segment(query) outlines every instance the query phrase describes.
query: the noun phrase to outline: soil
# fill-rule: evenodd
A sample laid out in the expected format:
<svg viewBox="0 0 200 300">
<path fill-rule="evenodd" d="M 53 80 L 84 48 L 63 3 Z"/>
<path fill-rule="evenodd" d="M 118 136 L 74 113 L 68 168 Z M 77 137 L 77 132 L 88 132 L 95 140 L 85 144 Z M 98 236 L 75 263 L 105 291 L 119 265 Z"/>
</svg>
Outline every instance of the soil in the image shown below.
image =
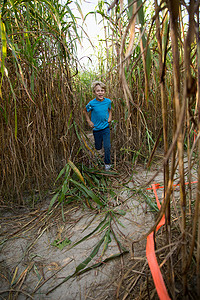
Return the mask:
<svg viewBox="0 0 200 300">
<path fill-rule="evenodd" d="M 100 247 L 98 252 L 85 268 L 100 263 L 102 264 L 80 275 L 75 274 L 77 266 L 92 254 L 93 250 L 104 234 L 106 230 L 96 231 L 80 243 L 73 247 L 72 246 L 93 231 L 105 217 L 105 211 L 95 211 L 84 208 L 79 204 L 67 206 L 62 211 L 60 206 L 54 207 L 49 215 L 48 208 L 51 198 L 50 196 L 45 202 L 38 204 L 37 208 L 33 210 L 23 209 L 19 212 L 1 208 L 1 229 L 0 284 L 0 295 L 1 299 L 58 299 L 62 300 L 93 299 L 124 299 L 125 292 L 120 291 L 123 276 L 129 265 L 139 263 L 146 264 L 146 258 L 145 254 L 146 240 L 133 244 L 131 243 L 142 237 L 154 223 L 156 212 L 152 210 L 145 200 L 142 193 L 134 193 L 143 186 L 143 191 L 154 201 L 154 195 L 152 190 L 147 190 L 145 185 L 158 169 L 156 164 L 149 173 L 141 167 L 134 167 L 133 173 L 128 174 L 122 173 L 111 180 L 116 189 L 118 196 L 116 200 L 110 199 L 109 207 L 107 211 L 114 212 L 117 217 L 112 221 L 111 225 L 116 237 L 112 235 L 107 249 L 103 249 L 104 243 Z M 66 238 L 72 243 L 65 245 L 62 250 L 52 245 L 55 240 L 66 241 Z M 154 182 L 163 184 L 162 171 L 154 178 Z M 162 199 L 162 188 L 158 192 L 158 198 Z M 112 260 L 107 259 L 114 255 L 120 255 Z M 141 276 L 138 271 L 138 284 Z M 74 274 L 71 278 L 66 280 L 68 276 Z M 133 295 L 129 295 L 131 299 L 135 299 Z M 121 254 L 125 249 L 129 251 Z"/>
</svg>

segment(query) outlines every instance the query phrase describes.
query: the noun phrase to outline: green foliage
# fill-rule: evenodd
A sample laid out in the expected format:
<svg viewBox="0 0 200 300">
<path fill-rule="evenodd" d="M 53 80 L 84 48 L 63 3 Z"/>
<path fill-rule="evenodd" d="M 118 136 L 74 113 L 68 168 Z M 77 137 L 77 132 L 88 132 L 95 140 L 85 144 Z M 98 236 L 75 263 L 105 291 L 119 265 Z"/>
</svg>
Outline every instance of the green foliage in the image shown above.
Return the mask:
<svg viewBox="0 0 200 300">
<path fill-rule="evenodd" d="M 71 243 L 71 241 L 67 238 L 63 239 L 65 240 L 61 240 L 57 239 L 52 242 L 51 245 L 56 247 L 60 249 L 61 250 L 63 250 L 64 247 L 70 245 Z"/>
<path fill-rule="evenodd" d="M 0 144 L 3 145 L 0 151 L 1 159 L 0 163 L 3 176 L 3 187 L 4 193 L 13 193 L 13 197 L 20 199 L 24 189 L 30 189 L 36 184 L 39 190 L 42 180 L 50 182 L 55 175 L 56 163 L 63 154 L 63 148 L 58 146 L 63 128 L 64 117 L 71 116 L 67 121 L 70 129 L 74 103 L 70 102 L 72 98 L 71 87 L 71 69 L 75 69 L 76 63 L 76 43 L 81 42 L 77 31 L 76 18 L 70 9 L 68 0 L 63 6 L 58 0 L 30 1 L 4 1 L 0 0 L 0 58 L 1 62 L 0 77 L 0 93 L 1 101 L 0 110 L 2 131 L 0 135 Z"/>
<path fill-rule="evenodd" d="M 76 201 L 81 202 L 85 206 L 92 209 L 96 208 L 98 209 L 105 206 L 107 202 L 107 198 L 100 192 L 103 191 L 106 193 L 109 179 L 106 172 L 102 171 L 98 171 L 98 170 L 94 168 L 90 168 L 90 169 L 83 165 L 80 166 L 82 170 L 80 172 L 77 167 L 69 160 L 65 166 L 60 172 L 56 180 L 57 181 L 62 179 L 62 183 L 58 190 L 51 200 L 49 207 L 49 211 L 51 210 L 56 201 L 67 204 Z M 73 173 L 70 172 L 73 170 Z M 112 175 L 112 172 L 109 173 Z"/>
<path fill-rule="evenodd" d="M 73 57 L 69 53 L 73 53 L 76 48 L 75 39 L 80 40 L 76 26 L 76 20 L 69 7 L 69 2 L 68 1 L 62 6 L 58 1 L 52 0 L 50 1 L 45 0 L 41 1 L 15 1 L 15 3 L 11 1 L 0 1 L 3 2 L 0 16 L 1 34 L 0 36 L 2 41 L 1 58 L 2 58 L 1 71 L 2 76 L 1 81 L 1 86 L 5 69 L 9 78 L 11 75 L 7 66 L 5 59 L 13 58 L 16 69 L 16 74 L 22 82 L 30 100 L 34 100 L 34 81 L 39 69 L 43 68 L 48 55 L 58 56 L 58 63 L 66 63 L 66 59 L 70 63 L 69 59 Z M 24 80 L 25 76 L 24 62 L 25 60 L 31 75 L 31 94 Z M 12 52 L 6 50 L 9 48 Z"/>
<path fill-rule="evenodd" d="M 88 238 L 92 236 L 96 231 L 97 234 L 97 232 L 101 233 L 101 237 L 99 241 L 98 241 L 89 255 L 78 265 L 73 273 L 65 278 L 64 279 L 63 281 L 49 291 L 47 292 L 50 293 L 61 285 L 65 282 L 69 280 L 69 279 L 82 274 L 90 270 L 94 269 L 98 267 L 105 262 L 129 252 L 129 251 L 122 246 L 114 231 L 113 230 L 112 225 L 112 221 L 116 218 L 115 213 L 114 211 L 109 212 L 109 211 L 105 213 L 105 217 L 104 218 L 94 230 L 90 233 L 77 242 L 73 244 L 70 248 L 74 247 L 84 241 Z M 102 258 L 104 254 L 112 240 L 112 236 L 113 237 L 120 250 L 120 253 L 119 253 L 112 255 L 104 260 Z M 100 251 L 101 251 L 99 262 L 92 265 L 88 266 L 91 261 L 97 256 Z"/>
<path fill-rule="evenodd" d="M 66 277 L 57 285 L 50 290 L 48 294 L 73 277 L 83 274 L 88 271 L 97 268 L 103 263 L 112 259 L 118 257 L 122 254 L 128 253 L 129 251 L 123 247 L 113 228 L 113 223 L 124 227 L 123 223 L 120 220 L 120 216 L 124 216 L 127 212 L 122 209 L 114 208 L 110 208 L 109 204 L 106 200 L 105 194 L 108 194 L 115 202 L 116 195 L 115 191 L 110 186 L 109 180 L 102 171 L 94 168 L 88 168 L 83 165 L 79 166 L 81 171 L 69 160 L 65 167 L 61 171 L 57 177 L 57 181 L 62 179 L 62 183 L 57 192 L 50 202 L 49 211 L 53 208 L 52 207 L 56 200 L 66 204 L 70 202 L 64 200 L 66 199 L 73 198 L 73 201 L 81 201 L 86 206 L 91 209 L 94 209 L 94 203 L 99 212 L 101 212 L 100 221 L 96 227 L 90 232 L 74 243 L 72 244 L 67 238 L 64 241 L 56 240 L 51 244 L 62 249 L 67 245 L 70 245 L 68 250 L 75 247 L 95 235 L 100 236 L 100 238 L 90 253 L 76 268 L 74 272 Z M 103 260 L 103 256 L 108 248 L 109 245 L 114 240 L 119 248 L 120 252 L 109 257 Z M 135 193 L 142 194 L 147 202 L 154 211 L 158 210 L 157 206 L 150 198 L 150 197 L 140 190 Z M 98 263 L 91 264 L 92 260 L 99 255 Z M 73 173 L 71 174 L 72 169 Z"/>
</svg>

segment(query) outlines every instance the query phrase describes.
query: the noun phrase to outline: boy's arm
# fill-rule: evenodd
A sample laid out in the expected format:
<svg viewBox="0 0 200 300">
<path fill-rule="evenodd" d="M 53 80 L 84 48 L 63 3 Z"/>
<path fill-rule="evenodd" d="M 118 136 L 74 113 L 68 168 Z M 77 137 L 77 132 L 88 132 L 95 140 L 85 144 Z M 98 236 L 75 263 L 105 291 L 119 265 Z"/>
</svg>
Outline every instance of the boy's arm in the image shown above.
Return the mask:
<svg viewBox="0 0 200 300">
<path fill-rule="evenodd" d="M 83 110 L 83 115 L 84 113 L 87 122 L 90 127 L 93 128 L 94 126 L 93 122 L 91 121 L 88 113 L 85 107 Z"/>
<path fill-rule="evenodd" d="M 110 123 L 112 119 L 112 112 L 110 108 L 109 113 L 108 123 Z"/>
</svg>

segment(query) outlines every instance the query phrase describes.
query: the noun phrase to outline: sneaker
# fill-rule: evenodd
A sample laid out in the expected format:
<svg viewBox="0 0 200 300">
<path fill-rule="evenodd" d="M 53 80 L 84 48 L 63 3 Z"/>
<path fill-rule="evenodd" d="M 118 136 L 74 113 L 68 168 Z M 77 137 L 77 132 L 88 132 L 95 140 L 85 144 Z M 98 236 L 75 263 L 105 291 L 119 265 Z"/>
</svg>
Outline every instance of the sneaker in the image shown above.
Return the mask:
<svg viewBox="0 0 200 300">
<path fill-rule="evenodd" d="M 107 171 L 111 169 L 111 165 L 107 164 L 105 164 L 105 170 Z"/>
</svg>

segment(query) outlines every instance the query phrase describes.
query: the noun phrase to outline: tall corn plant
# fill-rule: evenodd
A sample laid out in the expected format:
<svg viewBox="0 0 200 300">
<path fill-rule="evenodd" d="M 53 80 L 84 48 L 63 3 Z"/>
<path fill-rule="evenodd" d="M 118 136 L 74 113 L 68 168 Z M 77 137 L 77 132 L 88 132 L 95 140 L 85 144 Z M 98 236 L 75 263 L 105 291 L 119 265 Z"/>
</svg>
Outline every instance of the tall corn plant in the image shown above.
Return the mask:
<svg viewBox="0 0 200 300">
<path fill-rule="evenodd" d="M 22 195 L 22 190 L 34 187 L 40 188 L 41 184 L 48 182 L 54 173 L 56 168 L 60 165 L 59 161 L 70 155 L 70 144 L 74 143 L 72 135 L 67 131 L 71 121 L 75 103 L 71 86 L 71 69 L 75 69 L 75 56 L 76 42 L 79 38 L 76 26 L 76 20 L 69 7 L 69 1 L 62 5 L 56 0 L 49 1 L 0 1 L 1 73 L 0 89 L 1 103 L 0 109 L 1 119 L 0 136 L 1 150 L 1 189 L 4 195 L 10 195 L 11 189 L 14 195 L 18 195 L 19 203 L 21 203 Z M 66 140 L 66 131 L 69 135 Z"/>
<path fill-rule="evenodd" d="M 173 141 L 169 149 L 167 145 L 168 144 L 166 115 L 167 111 L 166 93 L 164 89 L 165 82 L 164 77 L 166 70 L 166 55 L 167 47 L 162 48 L 159 19 L 158 17 L 159 11 L 165 9 L 166 6 L 158 5 L 156 0 L 155 2 L 156 14 L 155 13 L 156 23 L 156 29 L 158 46 L 160 59 L 159 58 L 160 74 L 160 82 L 162 103 L 163 119 L 163 130 L 165 153 L 165 160 L 164 164 L 167 167 L 164 172 L 165 184 L 165 193 L 163 205 L 165 212 L 166 212 L 168 225 L 170 231 L 170 195 L 172 192 L 172 183 L 174 179 L 175 169 L 175 162 L 176 148 L 178 152 L 178 160 L 180 184 L 180 218 L 181 220 L 180 227 L 182 243 L 182 260 L 181 258 L 183 295 L 184 299 L 186 299 L 188 294 L 188 283 L 187 279 L 191 261 L 192 254 L 194 250 L 194 242 L 196 238 L 196 234 L 198 203 L 198 195 L 196 201 L 196 205 L 194 209 L 195 222 L 191 222 L 189 227 L 187 224 L 188 220 L 187 215 L 188 204 L 187 201 L 187 195 L 185 187 L 185 177 L 184 148 L 186 117 L 186 113 L 185 115 L 187 101 L 191 102 L 195 95 L 195 80 L 192 76 L 191 66 L 194 66 L 191 57 L 191 46 L 194 40 L 194 17 L 198 12 L 194 1 L 191 1 L 186 9 L 188 10 L 189 22 L 185 42 L 184 40 L 183 48 L 180 47 L 179 34 L 180 30 L 179 23 L 179 18 L 181 5 L 179 1 L 166 1 L 167 7 L 169 12 L 170 20 L 170 32 L 172 52 L 173 62 L 173 88 L 174 124 Z M 172 259 L 168 270 L 172 271 L 171 274 L 171 283 L 173 283 L 170 289 L 171 293 L 175 298 L 175 287 L 173 269 L 173 263 Z M 194 228 L 193 231 L 192 241 L 189 254 L 187 250 L 187 231 L 190 230 L 190 225 Z M 168 170 L 169 166 L 167 163 L 169 158 L 172 153 L 171 175 L 169 176 Z M 184 69 L 183 76 L 181 76 L 180 69 L 180 61 L 183 60 Z M 167 13 L 162 19 L 163 29 L 166 22 Z M 170 245 L 171 238 L 169 234 L 169 243 Z M 187 122 L 188 126 L 190 126 L 190 122 Z M 191 156 L 190 150 L 188 155 Z M 188 147 L 190 147 L 190 143 L 188 143 Z M 184 37 L 184 32 L 181 33 Z M 190 163 L 188 168 L 191 168 Z M 197 196 L 199 193 L 197 189 Z M 191 115 L 191 121 L 193 118 Z"/>
<path fill-rule="evenodd" d="M 166 63 L 167 51 L 169 40 L 169 19 L 166 8 L 163 10 L 163 14 L 162 29 L 161 24 L 159 16 L 159 8 L 157 0 L 154 1 L 156 14 L 155 17 L 156 31 L 156 35 L 158 47 L 159 67 L 159 75 L 160 89 L 162 108 L 163 133 L 164 151 L 164 157 L 168 151 L 168 117 L 167 119 L 168 112 L 169 100 L 167 95 L 165 79 L 166 73 Z M 171 226 L 170 221 L 171 223 L 170 210 L 170 201 L 167 206 L 166 213 L 166 223 L 167 243 L 171 245 Z M 169 162 L 168 159 L 164 165 L 164 198 L 166 195 L 167 187 L 169 183 Z M 174 293 L 175 288 L 174 285 L 174 277 L 173 262 L 171 257 L 168 263 L 168 273 L 170 274 L 169 278 L 170 282 L 173 287 L 171 290 L 173 291 L 173 296 L 175 296 Z M 175 160 L 172 161 L 175 162 Z"/>
<path fill-rule="evenodd" d="M 195 235 L 196 236 L 195 230 L 197 226 L 197 222 L 198 224 L 198 233 L 197 240 L 198 244 L 197 253 L 197 266 L 196 270 L 197 278 L 197 288 L 199 298 L 200 296 L 200 204 L 199 206 L 200 200 L 200 167 L 198 164 L 198 183 L 196 197 L 195 217 L 193 231 L 193 239 L 192 243 L 193 247 L 191 247 L 191 252 L 190 250 L 191 254 L 194 246 Z M 200 29 L 199 22 L 200 22 L 199 18 L 199 14 L 200 8 L 198 4 L 196 12 L 197 18 L 196 29 L 197 49 L 197 64 L 198 68 L 197 79 L 198 84 L 197 85 L 197 105 L 198 113 L 200 110 Z M 200 140 L 198 140 L 198 160 L 200 163 Z M 200 117 L 198 114 L 198 132 L 200 132 Z"/>
<path fill-rule="evenodd" d="M 186 122 L 186 105 L 188 102 L 188 111 L 197 104 L 195 111 L 198 112 L 199 99 L 198 93 L 196 99 L 195 80 L 195 76 L 199 67 L 199 52 L 196 46 L 195 41 L 199 43 L 199 28 L 196 29 L 197 37 L 194 37 L 194 23 L 198 24 L 199 17 L 198 2 L 191 0 L 187 5 L 183 6 L 180 1 L 154 1 L 155 10 L 153 14 L 146 41 L 146 45 L 150 45 L 154 51 L 153 64 L 151 71 L 151 78 L 148 84 L 149 89 L 154 84 L 155 96 L 155 110 L 159 112 L 159 105 L 162 109 L 162 122 L 164 145 L 164 180 L 165 190 L 163 203 L 161 212 L 154 227 L 158 224 L 162 214 L 166 212 L 167 228 L 167 238 L 169 245 L 173 236 L 170 235 L 171 228 L 170 217 L 171 219 L 170 203 L 171 195 L 173 190 L 174 175 L 178 164 L 178 168 L 180 183 L 180 213 L 178 217 L 180 218 L 180 229 L 182 242 L 181 251 L 181 260 L 182 276 L 183 296 L 187 297 L 188 286 L 187 275 L 191 266 L 192 257 L 194 253 L 199 214 L 199 182 L 197 189 L 196 204 L 192 211 L 194 214 L 194 220 L 189 219 L 187 213 L 188 207 L 185 180 L 186 170 L 184 160 L 184 152 L 186 133 L 188 133 L 188 148 L 191 147 L 190 133 L 192 132 L 192 127 L 198 129 L 198 115 L 192 115 L 190 110 L 187 124 L 188 131 L 185 130 Z M 143 19 L 139 18 L 140 29 L 137 28 L 137 15 L 139 12 L 141 1 L 129 1 L 130 18 L 127 22 L 121 39 L 120 72 L 124 94 L 124 105 L 128 112 L 128 131 L 126 131 L 126 145 L 131 145 L 131 141 L 133 137 L 131 130 L 132 123 L 131 119 L 134 114 L 135 101 L 134 96 L 133 82 L 127 80 L 127 70 L 131 73 L 132 78 L 136 79 L 136 74 L 137 66 L 141 67 L 139 57 L 132 55 L 136 53 L 136 49 L 140 48 L 140 57 L 143 53 L 147 57 L 147 48 L 142 44 L 145 30 L 141 31 L 144 25 Z M 171 295 L 176 296 L 174 276 L 174 264 L 172 258 L 168 264 L 170 275 L 170 289 Z M 188 14 L 189 18 L 187 33 L 183 22 L 182 27 L 179 22 L 182 8 Z M 191 167 L 190 160 L 192 156 L 195 144 L 188 151 L 189 170 Z M 187 239 L 187 234 L 193 227 L 193 232 L 191 242 Z M 141 115 L 146 113 L 147 107 L 138 106 L 141 111 Z M 152 95 L 149 96 L 148 109 L 151 107 Z M 197 258 L 199 263 L 199 247 L 197 244 Z M 113 9 L 117 2 L 115 1 L 109 6 Z M 185 37 L 184 43 L 179 39 L 180 35 Z M 136 34 L 140 33 L 140 37 L 139 44 Z M 198 54 L 196 63 L 194 59 L 197 51 Z M 145 77 L 144 75 L 143 90 L 145 90 Z M 197 266 L 197 275 L 199 278 L 199 266 Z M 197 81 L 197 91 L 199 91 L 199 81 Z M 149 127 L 150 125 L 150 120 L 146 120 Z M 122 17 L 122 9 L 118 11 Z M 145 66 L 143 57 L 143 67 L 145 72 Z M 134 72 L 130 72 L 130 68 L 134 68 Z M 176 162 L 176 151 L 178 154 L 178 159 Z M 169 169 L 169 159 L 171 159 L 171 164 Z M 190 245 L 188 253 L 187 243 Z M 191 185 L 191 175 L 190 177 L 190 187 Z M 160 92 L 157 92 L 159 86 Z M 155 118 L 154 111 L 152 111 Z"/>
<path fill-rule="evenodd" d="M 169 0 L 168 4 L 170 15 L 171 36 L 172 44 L 173 65 L 173 69 L 174 91 L 174 101 L 176 121 L 176 138 L 178 153 L 178 158 L 180 181 L 180 194 L 181 216 L 181 229 L 183 245 L 182 246 L 182 269 L 183 289 L 183 293 L 184 299 L 187 295 L 187 279 L 186 264 L 187 260 L 186 239 L 186 194 L 185 187 L 184 164 L 184 129 L 182 125 L 185 119 L 186 100 L 188 96 L 187 93 L 188 82 L 190 73 L 190 56 L 191 36 L 192 32 L 191 15 L 189 20 L 188 37 L 186 40 L 184 50 L 185 77 L 184 87 L 182 96 L 181 98 L 180 77 L 180 66 L 179 64 L 180 58 L 178 42 L 178 21 L 180 6 L 180 2 L 178 1 L 175 3 Z M 194 3 L 195 2 L 191 1 L 190 5 L 194 7 Z M 193 15 L 194 17 L 194 10 Z"/>
</svg>

